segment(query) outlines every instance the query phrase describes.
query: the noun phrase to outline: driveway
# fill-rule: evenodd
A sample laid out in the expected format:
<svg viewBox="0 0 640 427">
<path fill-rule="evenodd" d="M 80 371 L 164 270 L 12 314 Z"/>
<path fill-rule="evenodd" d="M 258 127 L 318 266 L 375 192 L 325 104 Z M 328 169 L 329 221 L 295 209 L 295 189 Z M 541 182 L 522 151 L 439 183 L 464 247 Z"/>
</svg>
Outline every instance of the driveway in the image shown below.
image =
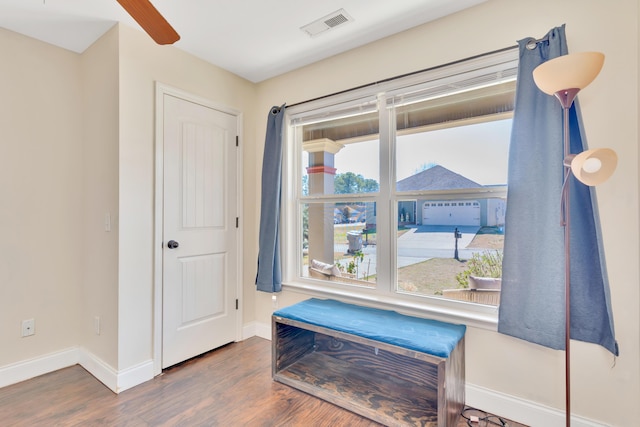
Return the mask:
<svg viewBox="0 0 640 427">
<path fill-rule="evenodd" d="M 402 267 L 425 261 L 432 258 L 454 258 L 455 250 L 454 226 L 414 226 L 398 238 L 397 245 L 397 266 Z M 473 253 L 483 250 L 466 249 L 480 229 L 480 226 L 459 226 L 458 230 L 462 237 L 458 239 L 458 259 L 470 259 Z M 376 246 L 363 246 L 362 251 L 365 259 L 360 263 L 359 277 L 376 274 Z M 336 245 L 334 250 L 346 253 L 349 245 Z"/>
<path fill-rule="evenodd" d="M 398 238 L 398 249 L 402 248 L 439 249 L 454 249 L 456 241 L 454 236 L 455 226 L 414 226 Z M 461 236 L 457 243 L 459 249 L 464 248 L 471 242 L 480 228 L 479 226 L 458 226 L 458 230 Z"/>
</svg>

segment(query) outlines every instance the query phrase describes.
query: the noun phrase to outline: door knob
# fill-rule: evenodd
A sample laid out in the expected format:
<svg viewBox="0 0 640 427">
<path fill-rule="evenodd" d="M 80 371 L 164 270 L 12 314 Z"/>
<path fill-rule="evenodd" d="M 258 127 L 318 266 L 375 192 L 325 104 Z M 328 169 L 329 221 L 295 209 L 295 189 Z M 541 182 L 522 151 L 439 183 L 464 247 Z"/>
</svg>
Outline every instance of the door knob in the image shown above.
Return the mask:
<svg viewBox="0 0 640 427">
<path fill-rule="evenodd" d="M 170 249 L 174 249 L 179 247 L 179 243 L 178 242 L 174 240 L 171 240 L 167 242 L 167 247 Z"/>
</svg>

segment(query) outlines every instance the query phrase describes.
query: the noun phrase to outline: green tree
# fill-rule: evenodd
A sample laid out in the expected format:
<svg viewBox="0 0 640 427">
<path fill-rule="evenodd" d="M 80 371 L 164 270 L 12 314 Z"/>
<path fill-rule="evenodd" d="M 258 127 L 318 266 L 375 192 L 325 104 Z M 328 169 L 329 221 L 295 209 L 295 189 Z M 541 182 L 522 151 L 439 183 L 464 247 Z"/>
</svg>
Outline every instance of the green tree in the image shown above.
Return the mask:
<svg viewBox="0 0 640 427">
<path fill-rule="evenodd" d="M 376 180 L 364 178 L 362 175 L 350 172 L 335 175 L 334 186 L 335 194 L 345 194 L 362 193 L 375 192 L 379 190 L 379 185 Z"/>
<path fill-rule="evenodd" d="M 373 179 L 364 179 L 361 186 L 361 192 L 366 193 L 379 191 L 379 185 L 377 181 Z"/>
</svg>

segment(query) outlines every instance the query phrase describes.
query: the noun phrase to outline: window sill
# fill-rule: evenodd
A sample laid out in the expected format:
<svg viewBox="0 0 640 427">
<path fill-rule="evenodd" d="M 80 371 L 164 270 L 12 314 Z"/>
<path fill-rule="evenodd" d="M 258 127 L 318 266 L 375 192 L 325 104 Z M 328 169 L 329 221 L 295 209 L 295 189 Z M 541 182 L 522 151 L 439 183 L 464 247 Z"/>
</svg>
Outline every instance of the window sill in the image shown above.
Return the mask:
<svg viewBox="0 0 640 427">
<path fill-rule="evenodd" d="M 422 297 L 404 297 L 400 294 L 393 296 L 365 293 L 360 290 L 322 286 L 309 281 L 290 282 L 282 284 L 284 291 L 302 294 L 320 298 L 335 298 L 347 302 L 375 307 L 380 309 L 393 310 L 405 314 L 420 317 L 425 317 L 451 323 L 464 324 L 468 326 L 497 332 L 498 316 L 498 307 L 463 302 L 438 298 Z"/>
</svg>

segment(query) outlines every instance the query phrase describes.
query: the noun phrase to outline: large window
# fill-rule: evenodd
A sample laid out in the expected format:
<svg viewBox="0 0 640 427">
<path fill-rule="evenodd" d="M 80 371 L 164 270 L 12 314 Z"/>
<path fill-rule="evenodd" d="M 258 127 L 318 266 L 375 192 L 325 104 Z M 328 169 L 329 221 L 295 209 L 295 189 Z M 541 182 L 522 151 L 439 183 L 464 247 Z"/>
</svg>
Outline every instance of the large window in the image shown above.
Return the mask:
<svg viewBox="0 0 640 427">
<path fill-rule="evenodd" d="M 289 135 L 286 148 L 284 226 L 285 284 L 310 286 L 327 291 L 366 295 L 370 297 L 419 301 L 426 304 L 444 300 L 494 306 L 499 303 L 502 252 L 505 228 L 508 152 L 515 87 L 517 57 L 514 49 L 442 67 L 294 107 L 288 110 Z"/>
</svg>

